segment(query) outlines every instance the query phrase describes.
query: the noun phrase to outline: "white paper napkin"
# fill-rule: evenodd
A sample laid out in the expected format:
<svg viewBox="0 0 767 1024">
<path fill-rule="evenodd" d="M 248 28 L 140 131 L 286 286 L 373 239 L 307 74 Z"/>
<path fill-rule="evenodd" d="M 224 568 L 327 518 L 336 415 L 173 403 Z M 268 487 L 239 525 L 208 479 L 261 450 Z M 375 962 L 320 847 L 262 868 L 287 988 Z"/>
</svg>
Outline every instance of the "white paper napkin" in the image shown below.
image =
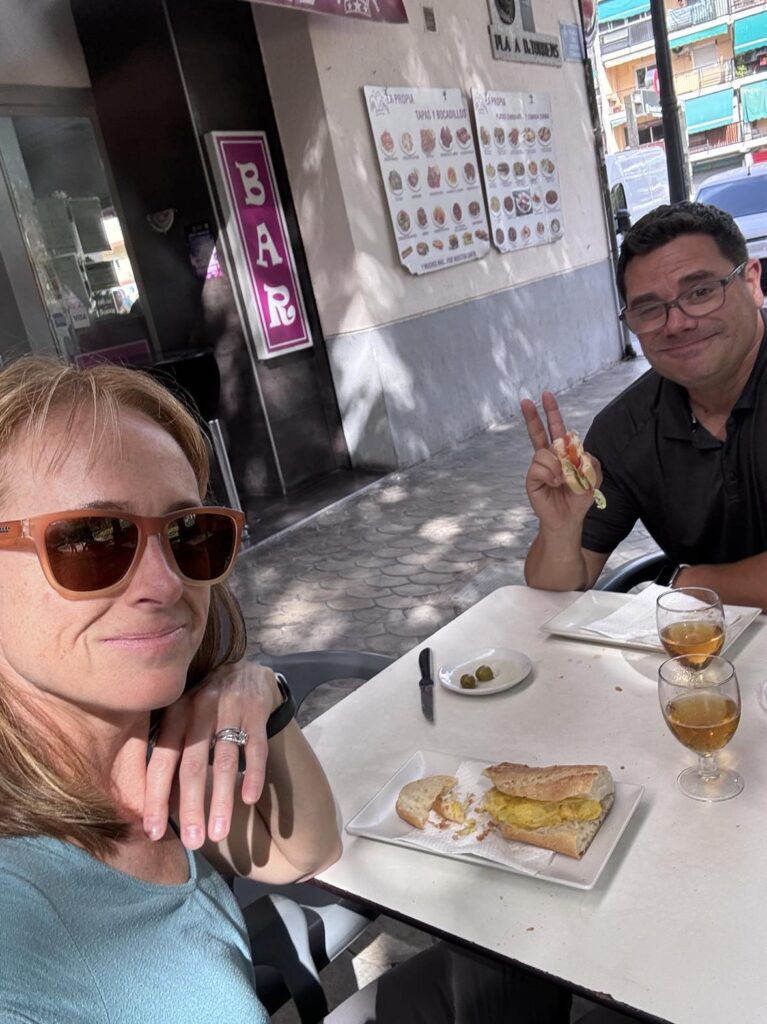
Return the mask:
<svg viewBox="0 0 767 1024">
<path fill-rule="evenodd" d="M 639 594 L 631 595 L 631 599 L 614 612 L 583 627 L 583 631 L 619 641 L 630 642 L 648 642 L 661 647 L 658 635 L 656 615 L 656 599 L 661 594 L 669 590 L 656 584 L 650 584 Z M 725 626 L 731 628 L 750 610 L 739 606 L 724 605 Z M 691 607 L 699 605 L 698 601 L 690 597 Z"/>
<path fill-rule="evenodd" d="M 460 837 L 456 834 L 463 826 L 451 823 L 449 828 L 441 828 L 442 819 L 433 813 L 425 830 L 413 829 L 401 837 L 401 841 L 436 852 L 450 854 L 470 854 L 507 865 L 524 874 L 536 875 L 550 864 L 554 856 L 553 852 L 524 844 L 503 839 L 494 829 L 487 831 L 490 816 L 475 809 L 482 801 L 485 792 L 493 786 L 490 780 L 482 774 L 483 764 L 475 761 L 464 761 L 455 772 L 458 781 L 454 790 L 457 799 L 463 800 L 473 793 L 473 799 L 466 818 L 476 818 L 477 828 L 473 833 Z"/>
</svg>

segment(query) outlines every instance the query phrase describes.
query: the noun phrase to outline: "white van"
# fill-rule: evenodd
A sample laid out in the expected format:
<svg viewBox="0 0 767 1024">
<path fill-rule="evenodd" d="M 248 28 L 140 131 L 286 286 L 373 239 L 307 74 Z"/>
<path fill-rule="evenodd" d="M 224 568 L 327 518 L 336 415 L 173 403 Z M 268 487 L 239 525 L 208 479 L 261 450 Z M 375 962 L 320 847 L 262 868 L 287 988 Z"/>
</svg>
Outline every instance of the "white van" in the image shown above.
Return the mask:
<svg viewBox="0 0 767 1024">
<path fill-rule="evenodd" d="M 613 216 L 617 218 L 618 211 L 626 210 L 632 224 L 649 211 L 662 204 L 669 202 L 669 190 L 665 150 L 660 146 L 647 146 L 607 155 L 605 159 Z"/>
</svg>

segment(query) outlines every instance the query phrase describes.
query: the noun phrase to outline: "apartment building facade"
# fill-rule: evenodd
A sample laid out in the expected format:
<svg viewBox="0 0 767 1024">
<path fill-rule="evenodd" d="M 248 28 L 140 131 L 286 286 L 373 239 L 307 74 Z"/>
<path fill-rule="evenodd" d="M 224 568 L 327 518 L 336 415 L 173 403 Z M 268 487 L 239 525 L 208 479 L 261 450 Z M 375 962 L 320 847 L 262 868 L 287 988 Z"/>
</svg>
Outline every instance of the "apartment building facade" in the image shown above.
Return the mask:
<svg viewBox="0 0 767 1024">
<path fill-rule="evenodd" d="M 664 0 L 675 89 L 686 120 L 693 191 L 710 173 L 748 163 L 767 161 L 767 0 Z M 601 0 L 598 6 L 599 29 L 595 52 L 606 152 L 616 152 L 635 146 L 662 143 L 663 137 L 657 70 L 649 0 Z"/>
</svg>

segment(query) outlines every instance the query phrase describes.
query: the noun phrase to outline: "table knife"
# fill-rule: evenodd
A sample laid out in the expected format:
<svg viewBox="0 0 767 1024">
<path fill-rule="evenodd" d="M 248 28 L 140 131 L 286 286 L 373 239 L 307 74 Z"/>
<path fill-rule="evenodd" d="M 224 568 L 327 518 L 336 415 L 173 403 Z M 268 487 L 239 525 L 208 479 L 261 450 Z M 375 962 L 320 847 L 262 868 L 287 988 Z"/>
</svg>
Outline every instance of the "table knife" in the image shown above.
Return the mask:
<svg viewBox="0 0 767 1024">
<path fill-rule="evenodd" d="M 427 647 L 422 650 L 419 655 L 419 666 L 421 673 L 421 678 L 419 682 L 421 701 L 421 708 L 424 716 L 430 723 L 434 724 L 434 681 L 432 676 L 431 657 L 431 649 Z"/>
</svg>

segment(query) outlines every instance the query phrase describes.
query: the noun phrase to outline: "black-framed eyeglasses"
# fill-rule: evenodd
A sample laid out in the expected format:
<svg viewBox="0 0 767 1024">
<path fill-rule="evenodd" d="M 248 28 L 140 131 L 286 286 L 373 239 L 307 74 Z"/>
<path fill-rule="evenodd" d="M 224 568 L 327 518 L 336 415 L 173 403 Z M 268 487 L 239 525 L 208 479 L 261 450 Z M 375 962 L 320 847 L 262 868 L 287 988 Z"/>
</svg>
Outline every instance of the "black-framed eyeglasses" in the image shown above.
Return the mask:
<svg viewBox="0 0 767 1024">
<path fill-rule="evenodd" d="M 748 260 L 736 267 L 724 278 L 701 281 L 682 292 L 671 302 L 653 301 L 641 303 L 631 308 L 624 307 L 618 315 L 635 334 L 659 329 L 665 325 L 670 309 L 676 306 L 684 315 L 696 318 L 703 317 L 716 311 L 724 305 L 726 286 L 745 269 Z"/>
</svg>

